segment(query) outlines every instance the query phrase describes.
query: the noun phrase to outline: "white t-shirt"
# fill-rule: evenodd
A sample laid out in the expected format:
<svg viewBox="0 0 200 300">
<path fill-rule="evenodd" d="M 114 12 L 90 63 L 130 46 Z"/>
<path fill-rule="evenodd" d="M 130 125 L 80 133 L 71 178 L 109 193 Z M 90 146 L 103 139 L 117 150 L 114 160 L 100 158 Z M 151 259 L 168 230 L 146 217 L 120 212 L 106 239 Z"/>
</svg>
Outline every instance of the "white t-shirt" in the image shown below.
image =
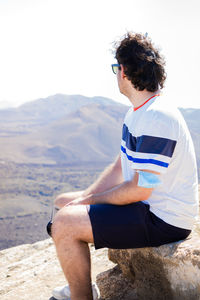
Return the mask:
<svg viewBox="0 0 200 300">
<path fill-rule="evenodd" d="M 150 210 L 157 216 L 169 224 L 182 228 L 188 229 L 192 229 L 195 220 L 198 216 L 198 185 L 196 159 L 192 140 L 186 124 L 181 114 L 177 108 L 171 107 L 166 101 L 163 96 L 159 96 L 153 98 L 134 112 L 133 105 L 126 114 L 123 127 L 121 147 L 121 155 L 122 169 L 124 180 L 128 181 L 132 179 L 136 170 L 152 170 L 160 173 L 161 184 L 155 188 L 148 200 L 142 202 L 150 204 Z"/>
</svg>

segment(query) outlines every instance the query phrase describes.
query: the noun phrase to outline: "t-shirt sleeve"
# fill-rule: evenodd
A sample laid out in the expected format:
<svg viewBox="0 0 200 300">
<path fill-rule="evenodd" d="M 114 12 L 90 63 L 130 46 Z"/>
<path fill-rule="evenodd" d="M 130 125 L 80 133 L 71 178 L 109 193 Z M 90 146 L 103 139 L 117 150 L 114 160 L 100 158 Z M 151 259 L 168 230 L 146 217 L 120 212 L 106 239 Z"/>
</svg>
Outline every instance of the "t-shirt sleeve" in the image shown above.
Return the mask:
<svg viewBox="0 0 200 300">
<path fill-rule="evenodd" d="M 137 169 L 144 169 L 156 171 L 160 173 L 165 173 L 170 163 L 176 145 L 176 141 L 168 138 L 165 138 L 157 136 L 145 135 L 143 135 L 136 138 L 136 150 L 133 161 L 132 168 Z"/>
<path fill-rule="evenodd" d="M 176 146 L 177 140 L 177 134 L 172 121 L 167 119 L 163 120 L 159 117 L 148 120 L 141 125 L 138 131 L 139 135 L 135 136 L 131 135 L 131 130 L 124 125 L 123 131 L 126 131 L 126 148 L 122 145 L 121 149 L 131 163 L 131 168 L 141 170 L 150 170 L 158 172 L 164 174 L 167 170 L 169 166 Z"/>
</svg>

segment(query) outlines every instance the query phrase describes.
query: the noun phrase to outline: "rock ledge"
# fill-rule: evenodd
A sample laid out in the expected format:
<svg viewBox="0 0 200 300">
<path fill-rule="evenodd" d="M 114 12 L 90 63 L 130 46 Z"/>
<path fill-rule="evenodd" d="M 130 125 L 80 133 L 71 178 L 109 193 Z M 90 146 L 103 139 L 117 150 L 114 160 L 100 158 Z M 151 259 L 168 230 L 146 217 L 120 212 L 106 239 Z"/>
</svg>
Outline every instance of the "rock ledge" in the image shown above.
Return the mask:
<svg viewBox="0 0 200 300">
<path fill-rule="evenodd" d="M 122 250 L 116 250 L 110 249 L 108 253 L 109 259 L 113 262 L 118 265 L 112 269 L 102 273 L 97 276 L 97 282 L 103 299 L 110 300 L 122 299 L 125 300 L 170 300 L 200 300 L 200 235 L 196 232 L 189 236 L 186 240 L 153 248 L 145 248 Z"/>
</svg>

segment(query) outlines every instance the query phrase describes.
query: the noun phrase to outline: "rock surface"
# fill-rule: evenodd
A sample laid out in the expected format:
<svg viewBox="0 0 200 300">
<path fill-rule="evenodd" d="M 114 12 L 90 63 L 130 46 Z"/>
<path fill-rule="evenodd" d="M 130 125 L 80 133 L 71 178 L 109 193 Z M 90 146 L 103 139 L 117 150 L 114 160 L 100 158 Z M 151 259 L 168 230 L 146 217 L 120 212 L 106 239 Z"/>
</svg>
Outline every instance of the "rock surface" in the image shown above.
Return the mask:
<svg viewBox="0 0 200 300">
<path fill-rule="evenodd" d="M 15 299 L 20 300 L 28 300 L 32 299 L 37 300 L 53 300 L 51 293 L 52 289 L 57 286 L 66 284 L 66 281 L 62 272 L 56 256 L 56 252 L 51 238 L 43 241 L 32 244 L 28 244 L 7 249 L 0 252 L 0 300 L 7 300 Z M 108 260 L 107 249 L 102 249 L 95 251 L 94 247 L 90 245 L 92 264 L 92 277 L 94 282 L 97 274 L 114 266 L 112 262 Z"/>
<path fill-rule="evenodd" d="M 90 245 L 92 264 L 92 278 L 94 282 L 97 277 L 97 283 L 100 289 L 102 299 L 111 300 L 196 300 L 200 300 L 200 223 L 196 228 L 194 233 L 191 237 L 184 241 L 155 248 L 131 249 L 127 250 L 109 250 L 109 257 L 112 262 L 108 260 L 108 253 L 107 249 L 101 249 L 96 252 L 92 244 Z M 41 242 L 19 246 L 7 249 L 0 252 L 0 296 L 1 300 L 9 300 L 13 299 L 26 300 L 53 300 L 51 293 L 53 287 L 66 284 L 65 279 L 56 256 L 55 248 L 51 239 L 48 239 Z"/>
<path fill-rule="evenodd" d="M 199 228 L 196 227 L 196 231 L 190 236 L 186 240 L 153 248 L 146 248 L 122 250 L 117 250 L 109 249 L 109 259 L 118 265 L 111 269 L 102 273 L 97 276 L 97 282 L 103 299 L 116 300 L 147 300 L 200 300 L 200 241 Z"/>
</svg>

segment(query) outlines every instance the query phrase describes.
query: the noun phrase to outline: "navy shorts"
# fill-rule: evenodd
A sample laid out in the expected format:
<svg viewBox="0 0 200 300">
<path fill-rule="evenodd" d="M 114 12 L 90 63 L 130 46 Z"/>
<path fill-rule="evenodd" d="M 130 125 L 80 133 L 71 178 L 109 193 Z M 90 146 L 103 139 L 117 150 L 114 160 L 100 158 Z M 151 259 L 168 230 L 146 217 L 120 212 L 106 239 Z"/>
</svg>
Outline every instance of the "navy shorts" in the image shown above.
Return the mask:
<svg viewBox="0 0 200 300">
<path fill-rule="evenodd" d="M 88 212 L 92 226 L 95 249 L 105 248 L 120 249 L 148 247 L 153 247 L 168 243 L 185 239 L 190 234 L 191 230 L 184 229 L 176 227 L 165 222 L 159 218 L 149 210 L 150 206 L 141 202 L 137 202 L 127 205 L 118 205 L 102 204 L 90 205 Z"/>
</svg>

